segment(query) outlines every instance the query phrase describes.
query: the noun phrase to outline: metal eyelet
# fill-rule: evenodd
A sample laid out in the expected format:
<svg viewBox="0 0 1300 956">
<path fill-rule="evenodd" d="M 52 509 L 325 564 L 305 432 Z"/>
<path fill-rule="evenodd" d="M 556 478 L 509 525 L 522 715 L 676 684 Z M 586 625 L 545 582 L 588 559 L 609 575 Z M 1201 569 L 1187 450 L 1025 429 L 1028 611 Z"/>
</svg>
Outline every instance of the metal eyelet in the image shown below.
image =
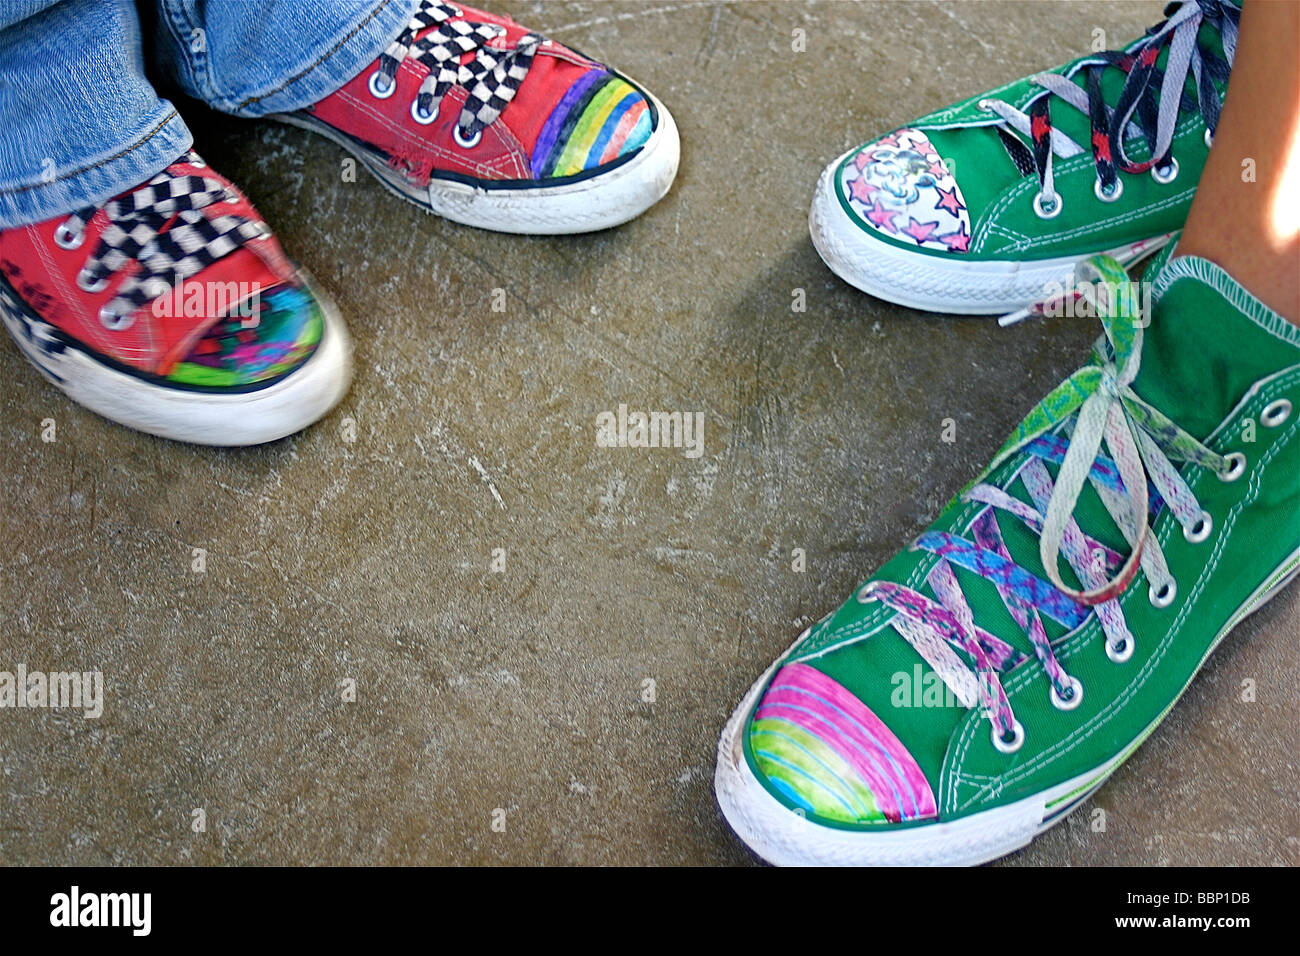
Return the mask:
<svg viewBox="0 0 1300 956">
<path fill-rule="evenodd" d="M 1152 584 L 1148 590 L 1148 596 L 1151 604 L 1158 609 L 1168 608 L 1175 600 L 1177 593 L 1177 582 L 1171 579 L 1157 588 Z"/>
<path fill-rule="evenodd" d="M 1112 644 L 1108 639 L 1105 644 L 1106 656 L 1113 662 L 1119 664 L 1127 662 L 1133 655 L 1135 648 L 1135 641 L 1131 636 L 1124 638 L 1119 645 Z"/>
<path fill-rule="evenodd" d="M 477 130 L 471 137 L 465 138 L 458 123 L 454 129 L 453 137 L 458 145 L 465 149 L 471 149 L 478 145 L 482 137 L 482 130 Z"/>
<path fill-rule="evenodd" d="M 978 100 L 977 107 L 983 111 L 991 111 L 990 101 L 986 98 Z"/>
<path fill-rule="evenodd" d="M 59 248 L 70 251 L 78 248 L 84 243 L 85 235 L 85 229 L 75 232 L 65 223 L 59 224 L 54 233 L 54 242 Z"/>
<path fill-rule="evenodd" d="M 1191 529 L 1183 528 L 1183 534 L 1188 543 L 1201 543 L 1209 537 L 1213 523 L 1212 517 L 1208 512 L 1203 510 L 1200 517 L 1194 524 Z"/>
<path fill-rule="evenodd" d="M 1004 738 L 999 732 L 996 724 L 991 727 L 991 740 L 995 749 L 1002 754 L 1011 754 L 1017 752 L 1023 744 L 1025 739 L 1025 732 L 1022 724 L 1018 720 L 1013 723 L 1010 739 Z"/>
<path fill-rule="evenodd" d="M 864 604 L 876 600 L 875 593 L 878 588 L 878 582 L 874 581 L 868 581 L 857 593 L 856 598 L 859 602 Z"/>
<path fill-rule="evenodd" d="M 1038 217 L 1045 220 L 1055 218 L 1060 212 L 1063 207 L 1063 201 L 1059 193 L 1055 193 L 1049 200 L 1040 192 L 1035 195 L 1033 202 L 1034 211 Z"/>
<path fill-rule="evenodd" d="M 1279 399 L 1266 406 L 1260 416 L 1261 423 L 1268 427 L 1278 427 L 1290 416 L 1292 409 L 1292 402 L 1287 399 Z"/>
<path fill-rule="evenodd" d="M 1233 482 L 1237 480 L 1245 473 L 1247 461 L 1245 455 L 1240 452 L 1232 452 L 1225 456 L 1226 468 L 1217 475 L 1222 482 Z"/>
<path fill-rule="evenodd" d="M 395 91 L 397 84 L 395 78 L 389 79 L 383 74 L 381 70 L 377 69 L 371 75 L 368 82 L 368 87 L 371 94 L 374 98 L 382 100 L 391 97 Z M 376 83 L 381 77 L 389 80 L 387 87 L 381 87 Z"/>
<path fill-rule="evenodd" d="M 108 287 L 109 281 L 107 276 L 94 277 L 87 270 L 83 269 L 78 274 L 76 278 L 76 284 L 82 291 L 93 294 L 101 292 Z"/>
<path fill-rule="evenodd" d="M 1083 685 L 1077 677 L 1069 677 L 1067 689 L 1070 693 L 1068 697 L 1062 697 L 1058 692 L 1055 685 L 1049 685 L 1049 697 L 1053 707 L 1060 711 L 1069 711 L 1077 708 L 1083 700 Z"/>
<path fill-rule="evenodd" d="M 99 320 L 104 327 L 113 331 L 122 331 L 134 324 L 134 318 L 131 314 L 121 315 L 110 310 L 107 305 L 99 310 Z"/>
<path fill-rule="evenodd" d="M 412 101 L 410 112 L 414 121 L 422 125 L 428 125 L 434 122 L 439 113 L 441 104 L 436 105 L 432 112 L 426 113 L 419 108 L 419 98 Z"/>
<path fill-rule="evenodd" d="M 1203 133 L 1203 141 L 1207 149 L 1212 148 L 1214 137 L 1214 132 L 1207 127 Z"/>
<path fill-rule="evenodd" d="M 232 205 L 237 204 L 241 201 L 241 197 L 232 189 L 226 188 L 225 193 L 224 202 Z"/>
<path fill-rule="evenodd" d="M 189 159 L 189 164 L 196 168 L 206 168 L 208 163 L 200 157 L 196 155 Z"/>
<path fill-rule="evenodd" d="M 1123 183 L 1121 179 L 1116 178 L 1113 190 L 1108 193 L 1104 188 L 1099 178 L 1094 181 L 1094 193 L 1099 200 L 1106 203 L 1112 203 L 1118 200 L 1123 194 Z"/>
<path fill-rule="evenodd" d="M 1171 156 L 1168 165 L 1164 167 L 1158 165 L 1151 168 L 1150 172 L 1154 181 L 1162 185 L 1171 183 L 1177 178 L 1179 171 L 1179 166 L 1177 160 Z"/>
</svg>

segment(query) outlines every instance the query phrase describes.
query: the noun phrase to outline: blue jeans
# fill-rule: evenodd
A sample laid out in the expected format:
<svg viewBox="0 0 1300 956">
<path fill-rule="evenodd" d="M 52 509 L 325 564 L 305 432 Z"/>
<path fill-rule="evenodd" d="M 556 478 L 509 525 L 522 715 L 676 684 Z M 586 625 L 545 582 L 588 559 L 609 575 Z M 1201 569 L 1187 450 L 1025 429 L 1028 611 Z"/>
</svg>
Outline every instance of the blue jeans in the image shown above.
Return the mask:
<svg viewBox="0 0 1300 956">
<path fill-rule="evenodd" d="M 171 102 L 160 97 L 146 75 L 146 58 L 157 77 L 219 110 L 248 118 L 297 109 L 322 99 L 356 75 L 398 35 L 409 20 L 417 0 L 141 0 L 142 11 L 133 0 L 0 0 L 0 229 L 45 220 L 106 200 L 143 182 L 177 159 L 192 143 L 191 133 Z M 150 29 L 141 30 L 141 13 Z"/>
</svg>

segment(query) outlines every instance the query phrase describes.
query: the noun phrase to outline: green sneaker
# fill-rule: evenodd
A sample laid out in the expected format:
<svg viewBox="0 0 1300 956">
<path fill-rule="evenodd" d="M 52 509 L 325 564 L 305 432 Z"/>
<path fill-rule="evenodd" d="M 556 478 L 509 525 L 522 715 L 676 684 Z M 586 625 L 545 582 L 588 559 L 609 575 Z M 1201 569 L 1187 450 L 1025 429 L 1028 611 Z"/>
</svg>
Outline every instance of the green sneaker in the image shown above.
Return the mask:
<svg viewBox="0 0 1300 956">
<path fill-rule="evenodd" d="M 1082 264 L 1080 286 L 1104 323 L 1091 360 L 1034 408 L 981 476 L 958 495 L 910 548 L 887 563 L 843 607 L 806 631 L 749 691 L 722 734 L 715 780 L 718 802 L 734 830 L 763 858 L 781 864 L 976 864 L 1020 848 L 1083 802 L 1158 725 L 1224 635 L 1296 576 L 1300 556 L 1300 330 L 1271 311 L 1215 265 L 1196 257 L 1173 257 L 1157 272 L 1149 325 L 1136 306 L 1136 287 L 1112 258 L 1096 257 Z"/>
<path fill-rule="evenodd" d="M 1168 19 L 1122 51 L 1098 53 L 980 95 L 927 116 L 839 157 L 821 175 L 809 216 L 812 240 L 827 265 L 847 282 L 878 297 L 910 307 L 943 312 L 983 314 L 1014 311 L 1065 286 L 1081 259 L 1104 252 L 1125 265 L 1159 249 L 1183 225 L 1216 127 L 1234 53 L 1240 10 L 1225 0 L 1182 0 L 1167 7 Z"/>
</svg>

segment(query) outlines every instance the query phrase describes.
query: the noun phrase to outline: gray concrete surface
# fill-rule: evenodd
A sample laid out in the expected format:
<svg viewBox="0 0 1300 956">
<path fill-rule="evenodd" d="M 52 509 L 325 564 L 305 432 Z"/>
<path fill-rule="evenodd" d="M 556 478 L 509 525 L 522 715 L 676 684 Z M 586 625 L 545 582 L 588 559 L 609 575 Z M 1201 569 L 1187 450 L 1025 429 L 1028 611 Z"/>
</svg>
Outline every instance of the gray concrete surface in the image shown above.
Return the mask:
<svg viewBox="0 0 1300 956">
<path fill-rule="evenodd" d="M 752 864 L 719 815 L 710 789 L 716 733 L 745 688 L 801 627 L 827 611 L 914 533 L 983 464 L 1028 406 L 1082 360 L 1095 328 L 1047 322 L 1004 331 L 989 321 L 925 316 L 858 295 L 823 268 L 806 236 L 806 208 L 817 172 L 842 149 L 933 108 L 1075 55 L 1103 27 L 1114 45 L 1159 19 L 1160 3 L 502 3 L 497 6 L 646 82 L 675 113 L 685 145 L 675 190 L 642 220 L 603 235 L 556 239 L 509 238 L 454 226 L 394 200 L 369 178 L 341 183 L 341 151 L 308 133 L 186 109 L 204 155 L 248 190 L 294 253 L 339 300 L 357 340 L 358 377 L 342 407 L 314 429 L 268 447 L 233 452 L 189 447 L 132 433 L 76 408 L 35 374 L 7 341 L 1 348 L 0 665 L 104 671 L 108 700 L 98 721 L 59 711 L 0 711 L 0 861 L 7 863 L 301 863 Z M 1294 588 L 1231 636 L 1164 726 L 1082 812 L 1011 859 L 1012 864 L 1295 863 L 1300 855 L 1294 701 L 1300 681 L 1300 606 Z M 595 447 L 594 414 L 618 406 L 703 412 L 705 454 Z M 959 423 L 955 445 L 938 440 L 944 417 Z M 790 571 L 792 548 L 806 549 L 807 573 Z M 206 573 L 192 572 L 192 548 L 207 550 Z M 807 313 L 791 313 L 793 289 L 806 290 Z M 806 30 L 807 53 L 790 52 L 794 29 Z M 357 702 L 341 702 L 342 680 L 357 681 Z M 41 420 L 55 419 L 57 442 L 41 441 Z M 506 312 L 490 309 L 495 288 L 507 290 Z M 193 809 L 206 811 L 207 832 L 192 832 Z M 505 573 L 488 570 L 496 548 L 505 549 Z M 1239 699 L 1245 679 L 1258 688 L 1253 704 Z"/>
</svg>

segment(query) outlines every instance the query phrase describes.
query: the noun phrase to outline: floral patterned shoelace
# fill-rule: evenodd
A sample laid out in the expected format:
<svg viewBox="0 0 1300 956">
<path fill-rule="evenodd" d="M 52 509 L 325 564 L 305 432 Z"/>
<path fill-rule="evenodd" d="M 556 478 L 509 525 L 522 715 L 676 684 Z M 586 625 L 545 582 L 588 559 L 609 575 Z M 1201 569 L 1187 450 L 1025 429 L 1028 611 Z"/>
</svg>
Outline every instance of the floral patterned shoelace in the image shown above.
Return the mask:
<svg viewBox="0 0 1300 956">
<path fill-rule="evenodd" d="M 454 5 L 423 0 L 404 31 L 380 57 L 379 68 L 370 80 L 371 93 L 381 98 L 391 95 L 401 63 L 408 58 L 429 69 L 411 109 L 416 121 L 427 124 L 437 116 L 443 97 L 454 86 L 463 87 L 469 93 L 458 120 L 457 132 L 462 142 L 475 141 L 481 130 L 496 120 L 514 97 L 532 65 L 536 51 L 546 40 L 529 32 L 510 50 L 491 49 L 487 44 L 506 33 L 503 27 L 461 19 L 464 13 Z M 461 62 L 465 54 L 476 53 L 468 62 Z"/>
<path fill-rule="evenodd" d="M 64 249 L 77 249 L 84 241 L 86 225 L 102 208 L 109 222 L 76 279 L 81 289 L 93 293 L 105 289 L 111 277 L 135 260 L 142 267 L 123 282 L 113 299 L 99 311 L 102 325 L 113 330 L 124 330 L 133 323 L 136 310 L 255 239 L 264 238 L 271 233 L 265 224 L 234 214 L 207 216 L 202 210 L 221 201 L 234 202 L 238 197 L 220 180 L 175 170 L 175 163 L 126 196 L 70 214 L 56 230 L 54 241 Z M 177 161 L 200 167 L 207 165 L 192 151 Z"/>
<path fill-rule="evenodd" d="M 1168 182 L 1176 173 L 1176 162 L 1170 152 L 1179 115 L 1199 109 L 1206 127 L 1206 142 L 1212 140 L 1222 105 L 1214 81 L 1227 81 L 1235 51 L 1240 9 L 1225 0 L 1184 0 L 1162 24 L 1147 31 L 1147 35 L 1127 50 L 1100 52 L 1077 67 L 1084 75 L 1083 89 L 1065 75 L 1043 72 L 1030 80 L 1045 90 L 1029 103 L 1026 112 L 998 99 L 982 99 L 980 106 L 999 115 L 1005 122 L 1032 141 L 1032 164 L 1041 184 L 1036 205 L 1043 217 L 1053 216 L 1060 203 L 1054 187 L 1053 155 L 1066 159 L 1084 152 L 1084 148 L 1052 125 L 1050 111 L 1053 96 L 1090 117 L 1091 145 L 1098 178 L 1098 197 L 1112 202 L 1123 191 L 1117 172 L 1138 173 L 1149 171 Z M 1120 68 L 1127 75 L 1114 109 L 1104 103 L 1100 78 L 1108 68 Z M 1218 30 L 1226 59 L 1197 43 L 1201 24 L 1210 23 Z M 1132 161 L 1124 150 L 1126 136 L 1144 135 L 1151 157 L 1143 161 Z M 1155 65 L 1160 54 L 1167 46 L 1170 52 L 1163 72 Z M 1194 78 L 1195 98 L 1184 90 L 1189 70 Z M 1022 152 L 1025 146 L 1011 138 Z"/>
<path fill-rule="evenodd" d="M 912 546 L 939 556 L 927 579 L 934 599 L 911 587 L 886 581 L 870 580 L 858 593 L 859 602 L 879 601 L 898 613 L 893 624 L 968 707 L 980 705 L 992 723 L 995 746 L 1014 750 L 1023 736 L 999 677 L 1026 659 L 1016 648 L 980 627 L 954 570 L 959 567 L 993 584 L 1012 619 L 1023 630 L 1050 683 L 1053 704 L 1071 710 L 1082 698 L 1082 684 L 1067 674 L 1055 656 L 1042 620 L 1043 614 L 1071 631 L 1096 614 L 1112 660 L 1128 660 L 1136 646 L 1117 600 L 1141 569 L 1150 581 L 1150 599 L 1160 607 L 1172 602 L 1177 588 L 1159 544 L 1150 531 L 1149 516 L 1169 508 L 1191 541 L 1208 537 L 1210 519 L 1173 462 L 1192 463 L 1230 479 L 1242 462 L 1209 449 L 1131 389 L 1140 365 L 1144 324 L 1135 287 L 1118 261 L 1094 256 L 1080 265 L 1078 286 L 1100 316 L 1105 331 L 1095 347 L 1094 362 L 1073 373 L 1032 410 L 983 474 L 985 478 L 1015 455 L 1028 457 L 1004 485 L 1021 478 L 1032 504 L 981 478 L 961 498 L 984 506 L 971 525 L 969 537 L 942 531 L 927 531 Z M 1127 558 L 1085 533 L 1073 516 L 1084 485 L 1090 485 L 1131 549 Z M 1047 581 L 1013 560 L 999 526 L 999 513 L 1022 523 L 1039 539 L 1039 554 Z M 1063 556 L 1083 586 L 1074 590 L 1063 580 L 1058 561 Z M 1053 480 L 1048 462 L 1059 466 Z"/>
</svg>

